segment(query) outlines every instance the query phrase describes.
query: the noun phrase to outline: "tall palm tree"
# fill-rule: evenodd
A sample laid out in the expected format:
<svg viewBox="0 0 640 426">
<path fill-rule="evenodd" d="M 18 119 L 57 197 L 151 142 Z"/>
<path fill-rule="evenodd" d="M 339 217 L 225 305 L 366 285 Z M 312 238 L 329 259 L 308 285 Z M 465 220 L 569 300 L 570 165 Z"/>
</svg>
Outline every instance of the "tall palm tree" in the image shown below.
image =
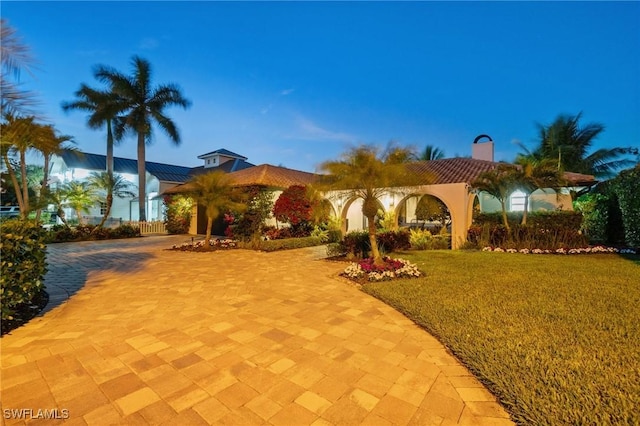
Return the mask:
<svg viewBox="0 0 640 426">
<path fill-rule="evenodd" d="M 428 161 L 442 159 L 445 157 L 445 153 L 439 148 L 432 145 L 427 145 L 424 150 L 418 158 L 418 160 L 424 161 Z"/>
<path fill-rule="evenodd" d="M 376 264 L 382 264 L 382 258 L 377 245 L 375 220 L 379 207 L 379 197 L 389 192 L 389 188 L 399 188 L 416 185 L 420 182 L 420 177 L 407 166 L 414 154 L 409 150 L 389 145 L 385 151 L 381 153 L 378 147 L 370 145 L 363 145 L 351 149 L 342 155 L 341 160 L 324 162 L 319 168 L 326 174 L 318 185 L 320 189 L 344 191 L 349 198 L 363 199 L 362 212 L 368 221 L 368 230 L 372 256 Z"/>
<path fill-rule="evenodd" d="M 0 21 L 0 48 L 1 70 L 0 80 L 1 106 L 2 115 L 9 114 L 32 114 L 31 107 L 36 103 L 32 92 L 27 91 L 20 89 L 19 78 L 22 70 L 30 74 L 34 61 L 28 46 L 24 44 L 17 34 L 15 29 L 11 27 L 5 18 Z"/>
<path fill-rule="evenodd" d="M 106 191 L 106 198 L 105 200 L 106 208 L 102 218 L 96 229 L 103 227 L 110 213 L 113 203 L 114 196 L 120 198 L 131 198 L 135 197 L 135 193 L 132 190 L 133 185 L 120 175 L 118 174 L 111 174 L 108 172 L 92 172 L 89 178 L 90 183 L 96 189 Z"/>
<path fill-rule="evenodd" d="M 481 173 L 478 177 L 471 185 L 476 190 L 485 192 L 496 198 L 500 202 L 503 224 L 509 233 L 510 227 L 508 222 L 506 204 L 508 198 L 512 192 L 518 188 L 519 171 L 514 166 L 505 164 L 500 164 L 492 170 Z"/>
<path fill-rule="evenodd" d="M 137 134 L 137 153 L 139 184 L 139 221 L 146 221 L 146 188 L 145 147 L 152 142 L 153 121 L 168 135 L 171 141 L 178 145 L 181 140 L 176 124 L 163 112 L 169 106 L 179 106 L 185 109 L 189 107 L 190 103 L 182 94 L 179 88 L 174 84 L 168 84 L 151 87 L 151 64 L 146 60 L 134 55 L 132 59 L 133 73 L 130 77 L 123 74 L 113 68 L 101 65 L 96 68 L 95 75 L 99 80 L 109 85 L 111 91 L 119 98 L 118 102 L 122 117 L 123 129 Z"/>
<path fill-rule="evenodd" d="M 122 138 L 122 127 L 118 115 L 124 108 L 118 96 L 114 92 L 100 90 L 92 88 L 82 83 L 80 89 L 75 92 L 76 100 L 62 103 L 63 110 L 67 112 L 71 110 L 79 110 L 91 113 L 87 118 L 87 125 L 92 129 L 100 129 L 105 125 L 107 130 L 106 149 L 106 170 L 109 175 L 113 177 L 114 167 L 114 153 L 113 155 L 114 143 L 119 142 Z"/>
<path fill-rule="evenodd" d="M 207 219 L 207 225 L 205 237 L 205 247 L 209 249 L 213 222 L 220 214 L 229 211 L 241 212 L 246 210 L 246 194 L 241 189 L 233 187 L 231 178 L 225 173 L 221 171 L 216 171 L 208 173 L 196 175 L 188 184 L 190 188 L 189 195 L 194 198 L 197 203 L 205 208 Z"/>
<path fill-rule="evenodd" d="M 594 122 L 581 126 L 579 122 L 582 116 L 582 112 L 575 115 L 560 115 L 549 125 L 538 125 L 539 139 L 538 146 L 532 151 L 521 145 L 524 150 L 522 155 L 538 160 L 545 158 L 555 160 L 558 169 L 574 172 L 594 175 L 598 177 L 609 177 L 620 168 L 632 165 L 632 161 L 620 157 L 631 152 L 632 148 L 602 148 L 590 153 L 590 151 L 595 140 L 605 129 L 604 125 Z"/>
<path fill-rule="evenodd" d="M 525 225 L 527 221 L 529 199 L 531 194 L 538 189 L 551 189 L 557 192 L 558 189 L 566 183 L 561 171 L 557 167 L 556 162 L 552 159 L 545 159 L 537 160 L 530 157 L 518 156 L 515 163 L 520 167 L 515 172 L 515 185 L 521 192 L 525 194 L 524 201 L 524 209 L 521 224 Z"/>
</svg>

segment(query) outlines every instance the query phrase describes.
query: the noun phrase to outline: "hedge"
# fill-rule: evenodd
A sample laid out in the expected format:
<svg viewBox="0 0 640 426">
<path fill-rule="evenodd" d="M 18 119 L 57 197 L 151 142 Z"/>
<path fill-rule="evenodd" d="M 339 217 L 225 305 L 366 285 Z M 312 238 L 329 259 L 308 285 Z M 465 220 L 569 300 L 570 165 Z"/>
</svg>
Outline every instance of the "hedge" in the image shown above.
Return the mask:
<svg viewBox="0 0 640 426">
<path fill-rule="evenodd" d="M 2 239 L 0 243 L 1 261 L 0 287 L 1 309 L 1 320 L 12 320 L 17 306 L 29 302 L 44 289 L 44 277 L 47 271 L 46 254 L 46 249 L 44 237 L 46 232 L 38 224 L 15 219 L 2 222 Z"/>
<path fill-rule="evenodd" d="M 625 237 L 626 244 L 633 247 L 640 247 L 640 165 L 639 167 L 621 172 L 618 177 L 615 178 L 613 183 L 614 191 L 618 198 L 619 205 L 622 212 L 622 219 L 624 227 Z"/>
<path fill-rule="evenodd" d="M 237 247 L 241 248 L 260 250 L 270 252 L 281 250 L 295 249 L 322 245 L 325 244 L 320 237 L 303 237 L 301 238 L 292 238 L 272 240 L 262 240 L 251 242 L 239 242 Z"/>
<path fill-rule="evenodd" d="M 586 236 L 581 233 L 582 216 L 581 212 L 565 211 L 556 211 L 552 212 L 535 212 L 530 214 L 526 225 L 520 225 L 521 213 L 509 213 L 509 220 L 511 228 L 510 234 L 503 224 L 500 213 L 484 213 L 478 214 L 468 232 L 468 241 L 480 248 L 487 246 L 520 249 L 542 249 L 555 250 L 561 248 L 567 249 L 583 247 L 588 243 Z"/>
</svg>

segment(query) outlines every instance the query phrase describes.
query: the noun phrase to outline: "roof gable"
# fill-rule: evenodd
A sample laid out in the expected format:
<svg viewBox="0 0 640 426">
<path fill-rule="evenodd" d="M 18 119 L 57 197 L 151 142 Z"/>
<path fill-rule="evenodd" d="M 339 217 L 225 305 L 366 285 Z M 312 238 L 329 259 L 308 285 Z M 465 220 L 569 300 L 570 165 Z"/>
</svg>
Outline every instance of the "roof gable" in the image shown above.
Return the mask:
<svg viewBox="0 0 640 426">
<path fill-rule="evenodd" d="M 234 158 L 245 160 L 248 158 L 225 149 L 219 149 L 214 151 L 200 155 L 196 158 L 201 159 L 203 159 L 210 156 L 215 155 L 219 155 Z"/>
</svg>

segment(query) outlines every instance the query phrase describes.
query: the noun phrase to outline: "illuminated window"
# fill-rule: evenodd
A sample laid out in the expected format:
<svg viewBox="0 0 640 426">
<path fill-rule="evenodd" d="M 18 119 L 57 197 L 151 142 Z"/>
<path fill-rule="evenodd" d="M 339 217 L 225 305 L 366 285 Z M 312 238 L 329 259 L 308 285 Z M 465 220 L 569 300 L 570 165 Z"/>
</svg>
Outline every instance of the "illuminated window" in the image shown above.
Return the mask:
<svg viewBox="0 0 640 426">
<path fill-rule="evenodd" d="M 526 194 L 520 191 L 516 191 L 511 194 L 510 199 L 510 210 L 513 211 L 524 211 L 526 199 Z"/>
</svg>

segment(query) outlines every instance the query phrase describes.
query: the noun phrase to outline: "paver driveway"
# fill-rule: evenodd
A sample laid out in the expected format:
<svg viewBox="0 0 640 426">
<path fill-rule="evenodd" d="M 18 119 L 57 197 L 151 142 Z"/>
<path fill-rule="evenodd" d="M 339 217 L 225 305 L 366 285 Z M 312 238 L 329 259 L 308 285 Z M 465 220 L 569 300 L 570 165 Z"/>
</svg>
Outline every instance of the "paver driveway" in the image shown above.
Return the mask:
<svg viewBox="0 0 640 426">
<path fill-rule="evenodd" d="M 511 424 L 507 415 L 490 394 L 434 338 L 397 312 L 336 276 L 344 265 L 318 260 L 319 248 L 272 253 L 239 250 L 208 253 L 175 252 L 162 250 L 183 237 L 148 237 L 136 240 L 58 244 L 49 246 L 50 271 L 46 283 L 58 293 L 63 286 L 72 296 L 67 302 L 55 297 L 56 308 L 2 338 L 2 417 L 10 417 L 11 409 L 32 409 L 22 415 L 56 414 L 70 424 L 272 424 L 276 425 L 421 424 Z M 5 419 L 7 424 L 22 423 L 14 419 Z M 59 410 L 38 413 L 38 409 Z"/>
</svg>

